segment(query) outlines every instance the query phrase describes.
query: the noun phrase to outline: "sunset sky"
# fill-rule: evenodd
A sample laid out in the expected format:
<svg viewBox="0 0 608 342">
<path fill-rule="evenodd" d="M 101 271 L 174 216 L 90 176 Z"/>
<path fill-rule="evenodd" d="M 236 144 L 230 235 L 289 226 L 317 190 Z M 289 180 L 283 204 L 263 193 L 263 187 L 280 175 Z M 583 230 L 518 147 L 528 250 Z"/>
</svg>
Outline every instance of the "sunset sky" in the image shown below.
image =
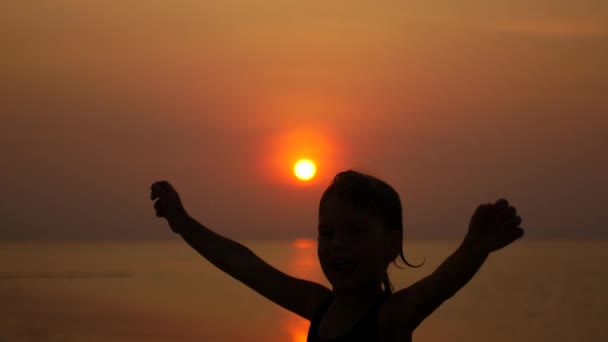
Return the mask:
<svg viewBox="0 0 608 342">
<path fill-rule="evenodd" d="M 476 1 L 289 1 L 285 0 L 165 1 L 73 1 L 4 1 L 0 6 L 0 137 L 1 169 L 0 239 L 110 239 L 165 238 L 173 235 L 164 221 L 155 217 L 148 189 L 155 180 L 167 179 L 177 188 L 188 211 L 201 222 L 224 235 L 236 238 L 315 237 L 318 200 L 335 173 L 352 168 L 378 176 L 394 186 L 402 197 L 406 238 L 462 237 L 476 205 L 506 197 L 519 211 L 529 238 L 608 238 L 608 1 L 525 0 Z M 293 176 L 293 164 L 300 158 L 309 158 L 317 163 L 317 176 L 307 183 Z"/>
</svg>

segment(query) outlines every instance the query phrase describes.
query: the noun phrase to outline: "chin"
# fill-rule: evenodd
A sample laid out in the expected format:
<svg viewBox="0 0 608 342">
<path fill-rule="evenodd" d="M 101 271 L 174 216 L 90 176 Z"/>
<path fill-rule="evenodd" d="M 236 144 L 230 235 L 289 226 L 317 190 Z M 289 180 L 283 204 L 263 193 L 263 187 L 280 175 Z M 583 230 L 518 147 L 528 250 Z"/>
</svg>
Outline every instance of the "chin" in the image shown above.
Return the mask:
<svg viewBox="0 0 608 342">
<path fill-rule="evenodd" d="M 358 279 L 334 279 L 330 282 L 332 285 L 333 291 L 348 292 L 356 291 L 367 287 L 365 283 L 357 280 Z"/>
</svg>

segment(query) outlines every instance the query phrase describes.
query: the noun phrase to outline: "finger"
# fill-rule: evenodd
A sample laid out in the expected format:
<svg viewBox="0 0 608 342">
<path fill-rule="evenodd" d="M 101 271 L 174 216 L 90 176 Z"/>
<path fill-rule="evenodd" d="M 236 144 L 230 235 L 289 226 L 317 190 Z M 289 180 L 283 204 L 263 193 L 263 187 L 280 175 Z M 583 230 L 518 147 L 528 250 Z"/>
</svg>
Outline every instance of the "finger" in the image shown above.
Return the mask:
<svg viewBox="0 0 608 342">
<path fill-rule="evenodd" d="M 503 222 L 506 227 L 518 227 L 522 222 L 522 220 L 520 216 L 514 216 L 510 218 Z"/>
<path fill-rule="evenodd" d="M 487 204 L 483 204 L 478 206 L 473 215 L 474 217 L 487 218 L 491 216 L 492 212 L 492 205 L 488 203 Z"/>
<path fill-rule="evenodd" d="M 497 212 L 500 212 L 505 209 L 509 207 L 509 202 L 505 199 L 498 199 L 494 204 L 494 206 Z"/>
<path fill-rule="evenodd" d="M 160 190 L 160 181 L 155 181 L 157 182 L 152 183 L 151 188 L 152 191 L 156 191 Z"/>
<path fill-rule="evenodd" d="M 167 181 L 163 181 L 165 180 L 158 182 L 160 187 L 161 187 L 163 191 L 168 192 L 174 191 L 174 190 L 171 184 Z"/>
<path fill-rule="evenodd" d="M 159 200 L 158 200 L 154 203 L 154 207 L 156 214 L 157 217 L 163 217 L 164 215 L 164 211 L 161 202 L 160 198 Z"/>
<path fill-rule="evenodd" d="M 150 198 L 151 200 L 155 200 L 159 197 L 159 193 L 157 189 L 153 186 L 151 187 Z"/>
<path fill-rule="evenodd" d="M 517 227 L 518 235 L 519 237 L 517 238 L 522 238 L 525 234 L 525 232 L 523 228 L 521 227 Z"/>
<path fill-rule="evenodd" d="M 523 229 L 520 227 L 514 227 L 507 229 L 504 233 L 504 241 L 505 241 L 507 245 L 511 243 L 516 240 L 517 240 L 523 237 L 524 233 Z"/>
<path fill-rule="evenodd" d="M 153 200 L 158 197 L 160 196 L 163 191 L 163 189 L 160 183 L 158 182 L 156 182 L 151 185 L 151 199 Z"/>
<path fill-rule="evenodd" d="M 515 240 L 522 238 L 524 236 L 524 232 L 523 228 L 519 227 L 515 227 L 517 228 L 513 228 L 510 232 L 511 237 Z"/>
<path fill-rule="evenodd" d="M 510 206 L 505 209 L 501 211 L 497 212 L 496 217 L 499 220 L 508 220 L 512 218 L 516 215 L 516 210 L 514 207 Z"/>
<path fill-rule="evenodd" d="M 169 192 L 170 192 L 174 191 L 172 186 L 168 182 L 163 180 L 164 181 L 158 181 L 152 184 L 151 189 L 151 199 L 153 200 Z"/>
<path fill-rule="evenodd" d="M 500 248 L 502 248 L 506 246 L 523 237 L 524 233 L 522 228 L 521 227 L 517 227 L 517 228 L 510 229 L 506 231 L 500 244 Z"/>
</svg>

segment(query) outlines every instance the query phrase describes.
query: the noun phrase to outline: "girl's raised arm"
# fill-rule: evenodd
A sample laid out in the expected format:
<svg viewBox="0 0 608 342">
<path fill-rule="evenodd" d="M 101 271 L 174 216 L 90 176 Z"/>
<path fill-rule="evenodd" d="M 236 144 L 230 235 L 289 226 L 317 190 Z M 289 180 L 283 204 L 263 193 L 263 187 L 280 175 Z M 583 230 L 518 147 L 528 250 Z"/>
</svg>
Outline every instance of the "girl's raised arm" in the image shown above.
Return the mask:
<svg viewBox="0 0 608 342">
<path fill-rule="evenodd" d="M 310 320 L 315 310 L 320 305 L 330 296 L 331 291 L 322 285 L 309 281 L 292 277 L 276 269 L 261 259 L 246 247 L 214 232 L 198 222 L 186 213 L 176 192 L 168 182 L 157 182 L 152 185 L 152 200 L 158 199 L 154 205 L 157 216 L 166 218 L 172 230 L 181 235 L 184 240 L 203 257 L 224 272 L 243 283 L 263 296 L 286 309 Z"/>
<path fill-rule="evenodd" d="M 479 205 L 471 220 L 468 232 L 461 246 L 436 269 L 433 273 L 407 288 L 396 292 L 389 302 L 387 307 L 392 326 L 400 330 L 412 331 L 427 317 L 446 300 L 451 297 L 472 279 L 485 261 L 490 253 L 506 246 L 523 236 L 523 229 L 519 226 L 522 222 L 520 217 L 516 215 L 516 210 L 508 204 L 506 200 L 502 199 L 493 204 Z"/>
</svg>

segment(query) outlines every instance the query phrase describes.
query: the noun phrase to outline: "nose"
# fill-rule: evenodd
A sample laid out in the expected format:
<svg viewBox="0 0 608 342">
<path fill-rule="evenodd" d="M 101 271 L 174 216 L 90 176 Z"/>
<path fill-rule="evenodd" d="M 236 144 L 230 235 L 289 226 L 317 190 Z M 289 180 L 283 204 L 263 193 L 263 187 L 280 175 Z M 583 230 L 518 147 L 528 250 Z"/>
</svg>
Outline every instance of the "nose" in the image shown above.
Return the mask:
<svg viewBox="0 0 608 342">
<path fill-rule="evenodd" d="M 327 246 L 328 248 L 335 252 L 340 252 L 344 250 L 345 249 L 347 249 L 350 244 L 348 236 L 346 236 L 343 234 L 336 234 L 328 241 Z"/>
<path fill-rule="evenodd" d="M 328 246 L 329 247 L 332 249 L 336 249 L 341 248 L 344 246 L 344 241 L 343 239 L 338 237 L 335 237 L 329 241 Z"/>
</svg>

